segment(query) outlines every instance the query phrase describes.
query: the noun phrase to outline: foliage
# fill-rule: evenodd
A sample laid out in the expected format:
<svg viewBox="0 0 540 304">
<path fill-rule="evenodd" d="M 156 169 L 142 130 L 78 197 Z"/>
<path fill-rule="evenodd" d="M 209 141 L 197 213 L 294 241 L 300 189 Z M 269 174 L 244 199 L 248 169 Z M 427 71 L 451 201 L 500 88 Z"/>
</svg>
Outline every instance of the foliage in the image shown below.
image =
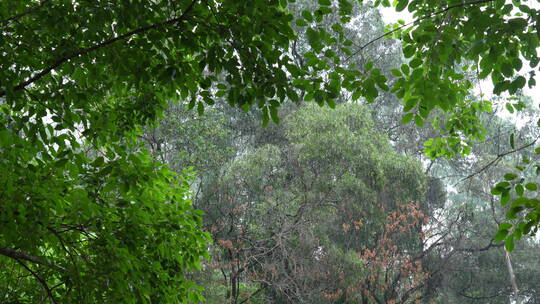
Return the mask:
<svg viewBox="0 0 540 304">
<path fill-rule="evenodd" d="M 521 70 L 527 65 L 536 69 L 540 13 L 522 1 L 478 0 L 469 2 L 406 0 L 395 1 L 397 11 L 407 9 L 418 19 L 411 24 L 396 24 L 392 31 L 356 46 L 346 29 L 356 6 L 349 1 L 320 0 L 295 16 L 286 0 L 224 1 L 67 1 L 63 0 L 21 1 L 4 0 L 0 2 L 1 49 L 0 70 L 0 175 L 2 207 L 0 214 L 0 249 L 3 278 L 11 278 L 10 272 L 17 273 L 17 280 L 6 285 L 7 295 L 15 292 L 22 297 L 16 301 L 116 301 L 122 296 L 122 302 L 181 302 L 198 296 L 185 276 L 205 252 L 207 235 L 200 230 L 200 216 L 191 206 L 187 172 L 177 177 L 154 160 L 135 142 L 143 127 L 159 118 L 171 100 L 183 100 L 200 113 L 220 100 L 246 111 L 256 104 L 264 124 L 281 121 L 278 109 L 286 101 L 311 101 L 334 108 L 344 90 L 355 100 L 375 101 L 381 91 L 390 91 L 403 100 L 404 122 L 414 121 L 419 128 L 429 121 L 442 135 L 426 142 L 426 154 L 432 158 L 470 154 L 473 141 L 486 138 L 479 114 L 493 110 L 491 102 L 470 98 L 471 81 L 463 75 L 477 69 L 479 79 L 492 78 L 495 94 L 514 94 L 526 86 L 535 86 L 535 71 Z M 309 164 L 315 159 L 336 159 L 345 173 L 327 171 L 334 166 L 320 162 L 325 170 L 308 172 L 307 177 L 321 189 L 331 188 L 333 178 L 343 178 L 342 193 L 350 194 L 369 189 L 381 190 L 381 197 L 366 190 L 366 201 L 380 201 L 390 205 L 397 203 L 396 196 L 415 197 L 421 186 L 411 186 L 411 193 L 395 192 L 401 188 L 385 179 L 385 175 L 399 176 L 404 157 L 394 154 L 381 138 L 350 138 L 354 124 L 341 120 L 326 125 L 335 131 L 325 137 L 312 133 L 326 130 L 307 116 L 303 124 L 287 123 L 296 128 L 283 133 L 299 164 Z M 540 215 L 536 177 L 531 177 L 525 165 L 538 166 L 535 159 L 518 166 L 521 173 L 511 172 L 492 191 L 510 206 L 509 220 L 528 212 L 514 224 L 501 224 L 497 239 L 505 239 L 508 251 L 513 248 L 513 239 L 536 232 Z M 403 55 L 410 61 L 391 71 L 394 80 L 387 82 L 390 76 L 369 60 L 364 62 L 355 58 L 390 34 L 403 41 Z M 289 180 L 273 170 L 286 160 L 281 158 L 280 146 L 259 147 L 257 154 L 244 158 L 254 165 L 244 173 L 283 184 Z M 241 194 L 249 198 L 256 190 L 258 201 L 266 190 L 250 180 L 252 188 Z M 371 175 L 367 181 L 346 170 L 354 170 L 366 165 Z M 329 144 L 346 144 L 340 153 L 323 149 Z M 306 44 L 296 50 L 297 33 L 305 35 Z M 379 152 L 353 155 L 360 146 Z M 228 171 L 230 181 L 245 182 Z M 230 134 L 216 133 L 228 144 Z M 227 154 L 214 165 L 219 166 L 229 158 Z M 295 200 L 289 193 L 280 193 L 284 198 Z M 508 102 L 508 110 L 521 109 Z M 192 163 L 205 163 L 196 155 Z M 275 163 L 261 163 L 266 156 Z M 309 137 L 318 147 L 303 141 Z M 389 6 L 386 0 L 374 2 Z"/>
<path fill-rule="evenodd" d="M 493 93 L 514 95 L 526 86 L 535 87 L 535 69 L 540 61 L 537 52 L 540 42 L 538 36 L 539 12 L 523 1 L 512 2 L 489 0 L 463 2 L 459 1 L 418 1 L 400 0 L 396 2 L 396 11 L 408 9 L 416 19 L 413 24 L 397 24 L 392 34 L 403 41 L 403 55 L 411 61 L 393 72 L 398 78 L 392 89 L 398 97 L 403 98 L 404 110 L 403 123 L 413 120 L 420 127 L 432 110 L 438 108 L 451 114 L 443 119 L 435 117 L 432 122 L 449 134 L 426 142 L 426 153 L 432 157 L 445 156 L 449 157 L 460 154 L 469 154 L 473 140 L 484 139 L 485 130 L 479 122 L 481 112 L 491 112 L 490 102 L 471 99 L 469 94 L 472 84 L 461 71 L 476 70 L 478 79 L 490 78 L 494 85 Z M 524 234 L 535 234 L 539 221 L 540 204 L 535 197 L 538 191 L 535 183 L 518 179 L 514 186 L 507 181 L 516 180 L 517 175 L 509 172 L 505 176 L 506 181 L 498 183 L 493 190 L 493 194 L 501 195 L 501 205 L 509 204 L 511 190 L 516 185 L 517 191 L 508 214 L 508 219 L 513 219 L 521 210 L 528 210 L 524 221 L 509 233 L 512 225 L 507 223 L 499 228 L 498 240 L 506 239 L 508 251 L 513 248 L 513 239 L 519 239 Z M 526 184 L 534 194 L 530 197 L 522 197 Z M 508 102 L 507 107 L 511 112 L 519 108 Z M 389 7 L 389 0 L 376 2 Z M 527 159 L 524 165 L 519 165 L 518 170 L 530 163 Z M 513 138 L 510 145 L 515 149 Z"/>
<path fill-rule="evenodd" d="M 177 302 L 190 298 L 197 299 L 197 291 L 192 283 L 185 278 L 185 272 L 198 265 L 200 256 L 205 254 L 207 238 L 200 230 L 200 214 L 191 208 L 186 174 L 180 179 L 170 171 L 158 165 L 144 152 L 130 153 L 126 151 L 103 148 L 103 156 L 93 157 L 84 154 L 84 150 L 74 151 L 65 146 L 40 146 L 33 136 L 18 138 L 13 136 L 7 141 L 2 141 L 1 158 L 2 175 L 1 181 L 4 186 L 1 191 L 3 202 L 0 220 L 2 224 L 0 252 L 3 256 L 1 260 L 2 296 L 13 302 L 38 302 L 47 297 L 52 301 L 92 303 L 98 300 L 129 303 L 150 302 Z M 26 147 L 27 151 L 8 147 Z"/>
<path fill-rule="evenodd" d="M 505 217 L 511 222 L 506 222 L 499 225 L 495 241 L 505 241 L 505 246 L 508 251 L 513 251 L 515 240 L 520 240 L 523 235 L 536 235 L 539 227 L 540 219 L 540 199 L 538 199 L 538 190 L 540 171 L 540 164 L 538 154 L 540 154 L 540 147 L 535 149 L 535 158 L 532 162 L 528 156 L 523 156 L 522 161 L 515 166 L 515 171 L 504 174 L 504 181 L 497 183 L 491 191 L 491 194 L 500 196 L 500 205 L 509 207 Z M 527 213 L 522 216 L 521 212 Z"/>
<path fill-rule="evenodd" d="M 229 120 L 213 116 L 207 121 L 217 129 L 234 130 L 239 144 L 236 157 L 231 156 L 217 171 L 205 169 L 211 164 L 200 163 L 198 168 L 201 190 L 194 203 L 205 212 L 204 222 L 216 241 L 211 250 L 214 260 L 205 264 L 205 270 L 197 278 L 207 289 L 205 295 L 209 303 L 221 303 L 226 300 L 232 303 L 276 303 L 285 302 L 327 303 L 327 297 L 340 288 L 344 291 L 369 275 L 358 256 L 365 250 L 376 250 L 378 242 L 390 220 L 380 208 L 384 206 L 388 212 L 401 208 L 401 203 L 418 200 L 423 209 L 429 209 L 424 202 L 425 178 L 418 163 L 393 151 L 385 137 L 377 134 L 369 110 L 358 104 L 341 104 L 333 110 L 306 105 L 299 107 L 285 107 L 281 117 L 282 123 L 263 129 L 232 127 L 227 123 L 241 118 L 247 122 L 249 114 L 231 113 Z M 415 225 L 414 232 L 393 234 L 392 245 L 397 260 L 400 253 L 408 251 L 410 255 L 420 256 L 422 248 L 416 237 L 420 227 Z M 177 119 L 173 116 L 164 120 L 163 125 L 173 128 L 179 124 L 204 130 L 194 118 Z M 207 145 L 218 146 L 219 137 L 210 138 L 202 145 L 195 144 L 191 148 L 204 154 Z M 184 142 L 183 137 L 173 137 L 171 142 Z M 400 287 L 404 278 L 397 278 Z M 273 134 L 269 138 L 262 134 Z"/>
<path fill-rule="evenodd" d="M 539 280 L 536 260 L 538 260 L 538 242 L 533 238 L 524 236 L 521 242 L 515 242 L 515 250 L 510 254 L 504 250 L 504 243 L 493 239 L 494 232 L 505 217 L 506 208 L 497 204 L 496 197 L 490 193 L 492 185 L 496 183 L 499 177 L 514 167 L 514 163 L 525 156 L 531 157 L 531 152 L 526 149 L 515 151 L 506 145 L 509 135 L 514 134 L 516 147 L 528 145 L 538 136 L 538 129 L 514 125 L 515 117 L 508 119 L 492 113 L 483 115 L 479 118 L 486 127 L 486 142 L 474 144 L 471 154 L 465 158 L 448 160 L 444 159 L 433 160 L 428 170 L 429 174 L 435 176 L 446 185 L 451 185 L 448 190 L 447 198 L 441 209 L 436 210 L 430 218 L 432 232 L 425 230 L 426 236 L 436 236 L 432 253 L 423 262 L 424 269 L 429 273 L 427 292 L 436 296 L 439 303 L 507 303 L 509 298 L 520 299 L 522 303 L 539 303 L 537 281 Z M 520 121 L 525 122 L 537 119 L 536 109 L 530 108 L 520 113 Z M 509 264 L 513 267 L 519 293 L 515 294 L 507 268 Z M 498 103 L 498 98 L 491 100 L 500 107 L 504 108 L 504 103 Z M 502 157 L 507 151 L 513 151 Z"/>
<path fill-rule="evenodd" d="M 318 60 L 315 55 L 323 52 L 322 44 L 336 42 L 329 35 L 314 29 L 309 30 L 310 42 L 317 49 L 307 67 L 298 66 L 292 61 L 289 48 L 296 35 L 291 26 L 294 16 L 286 9 L 287 1 L 97 1 L 42 0 L 38 1 L 0 1 L 1 47 L 4 51 L 0 64 L 0 104 L 2 113 L 0 127 L 1 170 L 3 182 L 0 241 L 4 278 L 12 271 L 29 283 L 17 285 L 17 280 L 5 285 L 8 294 L 16 293 L 28 301 L 115 302 L 124 297 L 123 302 L 181 302 L 196 296 L 185 276 L 204 254 L 207 238 L 200 228 L 200 217 L 190 206 L 186 173 L 177 178 L 149 157 L 134 141 L 143 126 L 152 123 L 160 116 L 170 100 L 185 100 L 200 113 L 222 96 L 231 105 L 246 108 L 258 102 L 265 123 L 271 118 L 278 121 L 277 106 L 287 98 L 299 101 L 295 86 L 316 95 L 318 99 L 339 90 L 339 82 L 322 90 L 323 77 L 312 73 L 327 68 L 329 60 Z M 319 20 L 331 11 L 328 1 L 321 1 L 315 19 Z M 343 2 L 340 14 L 344 17 L 349 13 L 347 2 Z"/>
<path fill-rule="evenodd" d="M 397 210 L 388 212 L 383 231 L 372 248 L 363 247 L 357 255 L 363 266 L 363 275 L 358 278 L 356 282 L 344 290 L 340 288 L 333 294 L 323 294 L 327 300 L 336 300 L 342 298 L 344 303 L 353 303 L 357 302 L 366 303 L 415 303 L 424 297 L 423 290 L 429 275 L 423 268 L 422 263 L 423 253 L 407 250 L 403 243 L 403 239 L 412 239 L 423 240 L 423 232 L 418 228 L 428 223 L 425 215 L 420 211 L 419 204 L 410 203 L 397 206 Z"/>
<path fill-rule="evenodd" d="M 503 1 L 486 0 L 465 2 L 453 1 L 435 1 L 428 4 L 421 1 L 398 0 L 396 9 L 402 10 L 406 8 L 418 19 L 412 26 L 398 25 L 393 33 L 403 41 L 403 55 L 411 60 L 394 73 L 399 77 L 392 90 L 403 99 L 406 114 L 403 121 L 410 121 L 413 116 L 417 125 L 422 125 L 430 111 L 436 108 L 451 112 L 451 116 L 445 120 L 444 127 L 451 137 L 437 139 L 428 146 L 427 153 L 433 156 L 452 156 L 463 151 L 459 134 L 469 139 L 483 139 L 483 132 L 477 125 L 479 111 L 490 111 L 489 102 L 469 100 L 469 91 L 472 87 L 472 83 L 464 78 L 463 71 L 470 69 L 477 70 L 480 80 L 490 76 L 494 86 L 494 93 L 499 94 L 506 92 L 513 94 L 524 87 L 528 81 L 522 76 L 515 76 L 522 68 L 524 58 L 533 69 L 539 62 L 536 50 L 539 44 L 536 32 L 537 13 L 534 9 L 519 1 L 515 4 L 507 4 Z M 534 87 L 534 70 L 529 74 L 529 84 Z M 426 78 L 430 80 L 429 86 L 424 82 Z M 440 149 L 445 146 L 449 147 L 447 151 Z"/>
<path fill-rule="evenodd" d="M 439 268 L 438 264 L 448 263 L 446 267 L 442 266 L 446 271 L 432 277 L 433 283 L 437 288 L 441 303 L 507 303 L 513 292 L 507 271 L 507 261 L 505 257 L 504 243 L 492 241 L 493 231 L 497 229 L 497 222 L 504 218 L 504 213 L 497 206 L 493 201 L 486 200 L 486 194 L 476 188 L 479 183 L 475 183 L 470 193 L 465 192 L 450 195 L 450 201 L 456 205 L 447 207 L 450 220 L 455 223 L 451 233 L 446 240 L 447 244 L 441 246 L 437 253 L 441 255 L 440 259 L 435 258 L 430 262 L 435 269 Z M 539 244 L 532 238 L 525 238 L 520 242 L 516 243 L 516 247 L 512 252 L 511 262 L 514 269 L 519 290 L 519 297 L 522 303 L 539 303 L 538 286 L 536 282 L 540 279 L 537 268 Z M 489 189 L 489 178 L 484 184 L 485 190 Z M 493 215 L 491 207 L 497 208 Z"/>
</svg>

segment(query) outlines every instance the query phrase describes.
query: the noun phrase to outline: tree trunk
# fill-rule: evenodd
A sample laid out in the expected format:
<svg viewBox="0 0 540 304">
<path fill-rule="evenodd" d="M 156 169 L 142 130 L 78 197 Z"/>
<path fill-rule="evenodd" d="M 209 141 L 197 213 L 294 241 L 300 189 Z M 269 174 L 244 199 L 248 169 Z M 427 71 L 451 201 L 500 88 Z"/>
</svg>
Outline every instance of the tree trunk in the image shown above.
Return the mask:
<svg viewBox="0 0 540 304">
<path fill-rule="evenodd" d="M 516 280 L 511 261 L 510 254 L 505 248 L 504 250 L 506 259 L 507 269 L 508 269 L 509 277 L 513 292 L 511 296 L 510 297 L 510 303 L 513 304 L 521 304 L 519 297 L 519 291 L 517 285 Z"/>
</svg>

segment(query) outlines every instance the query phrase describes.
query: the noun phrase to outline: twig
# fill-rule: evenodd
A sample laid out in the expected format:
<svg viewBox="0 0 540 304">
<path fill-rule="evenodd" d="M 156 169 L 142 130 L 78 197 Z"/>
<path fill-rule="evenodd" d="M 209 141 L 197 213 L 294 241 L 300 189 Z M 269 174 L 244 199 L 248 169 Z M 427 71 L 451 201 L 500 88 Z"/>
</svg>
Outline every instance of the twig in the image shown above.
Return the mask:
<svg viewBox="0 0 540 304">
<path fill-rule="evenodd" d="M 536 138 L 535 140 L 529 143 L 517 148 L 503 153 L 499 153 L 495 159 L 494 159 L 484 166 L 479 170 L 465 177 L 456 183 L 457 184 L 473 177 L 481 173 L 487 169 L 491 166 L 495 164 L 499 161 L 505 156 L 519 151 L 527 148 L 533 145 L 537 142 L 539 138 Z"/>
<path fill-rule="evenodd" d="M 249 296 L 249 297 L 240 302 L 240 304 L 242 304 L 246 302 L 255 296 L 262 291 L 268 287 L 268 285 L 264 285 L 264 286 L 260 288 Z"/>
<path fill-rule="evenodd" d="M 46 3 L 50 1 L 51 0 L 44 0 L 37 6 L 27 10 L 28 11 L 23 12 L 8 18 L 1 21 L 0 20 L 0 24 L 4 24 L 6 25 L 13 21 L 14 21 L 23 17 L 39 9 L 45 5 Z"/>
<path fill-rule="evenodd" d="M 57 303 L 52 293 L 52 291 L 48 286 L 45 280 L 39 276 L 36 272 L 32 271 L 28 266 L 21 261 L 17 259 L 15 260 L 34 276 L 39 282 L 42 286 L 43 287 L 52 303 L 56 304 Z"/>
</svg>

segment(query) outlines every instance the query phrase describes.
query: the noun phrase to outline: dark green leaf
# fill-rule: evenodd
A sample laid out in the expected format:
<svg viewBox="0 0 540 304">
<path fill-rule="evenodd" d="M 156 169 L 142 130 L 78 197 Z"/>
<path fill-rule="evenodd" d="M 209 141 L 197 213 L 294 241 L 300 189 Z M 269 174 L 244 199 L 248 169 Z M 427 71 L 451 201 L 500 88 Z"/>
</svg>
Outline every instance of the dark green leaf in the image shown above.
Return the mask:
<svg viewBox="0 0 540 304">
<path fill-rule="evenodd" d="M 527 183 L 525 186 L 526 189 L 530 191 L 536 191 L 538 188 L 536 183 Z"/>
<path fill-rule="evenodd" d="M 408 113 L 406 114 L 402 117 L 401 123 L 406 124 L 410 122 L 414 116 L 414 113 Z"/>
<path fill-rule="evenodd" d="M 512 173 L 508 173 L 504 175 L 504 179 L 508 181 L 515 179 L 517 176 L 517 175 Z"/>
<path fill-rule="evenodd" d="M 510 136 L 510 144 L 512 149 L 515 149 L 515 147 L 514 134 L 513 132 Z"/>
<path fill-rule="evenodd" d="M 501 242 L 505 239 L 509 232 L 507 231 L 509 230 L 499 230 L 497 234 L 495 235 L 494 240 L 496 242 Z"/>
<path fill-rule="evenodd" d="M 510 237 L 506 238 L 505 244 L 505 248 L 508 252 L 512 252 L 514 248 L 514 241 L 513 236 L 508 236 Z"/>
<path fill-rule="evenodd" d="M 512 228 L 513 226 L 513 224 L 509 223 L 503 223 L 501 224 L 500 224 L 498 229 L 500 230 L 498 231 L 507 230 L 508 230 Z"/>
<path fill-rule="evenodd" d="M 398 12 L 402 11 L 406 8 L 408 4 L 408 0 L 398 0 L 396 6 L 396 11 Z"/>
</svg>

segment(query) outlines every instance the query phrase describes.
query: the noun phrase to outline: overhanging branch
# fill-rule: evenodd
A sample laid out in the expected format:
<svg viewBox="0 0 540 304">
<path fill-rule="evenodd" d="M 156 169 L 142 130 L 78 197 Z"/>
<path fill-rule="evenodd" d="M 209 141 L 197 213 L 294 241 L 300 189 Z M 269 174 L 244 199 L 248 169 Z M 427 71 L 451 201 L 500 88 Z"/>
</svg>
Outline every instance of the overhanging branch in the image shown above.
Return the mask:
<svg viewBox="0 0 540 304">
<path fill-rule="evenodd" d="M 58 265 L 51 263 L 40 258 L 35 256 L 30 255 L 26 253 L 10 249 L 0 247 L 0 255 L 3 255 L 7 257 L 12 258 L 18 261 L 22 260 L 30 262 L 36 264 L 42 265 L 62 271 L 66 271 L 66 269 Z"/>
<path fill-rule="evenodd" d="M 24 12 L 17 14 L 13 16 L 0 21 L 0 24 L 6 25 L 23 17 L 27 15 L 28 15 L 44 6 L 46 3 L 50 1 L 51 0 L 44 0 L 38 5 L 32 8 L 31 8 Z"/>
<path fill-rule="evenodd" d="M 182 14 L 181 16 L 163 22 L 150 25 L 139 28 L 118 36 L 86 48 L 80 49 L 69 55 L 60 58 L 55 61 L 49 66 L 28 79 L 16 85 L 12 90 L 14 91 L 18 91 L 24 88 L 40 79 L 51 72 L 51 71 L 72 59 L 82 56 L 115 43 L 116 42 L 123 40 L 135 35 L 159 28 L 178 23 L 186 19 L 188 14 L 192 9 L 197 0 L 193 0 L 191 3 Z M 0 91 L 0 97 L 6 96 L 6 91 Z"/>
<path fill-rule="evenodd" d="M 406 27 L 413 25 L 422 21 L 433 17 L 437 15 L 442 14 L 448 11 L 456 8 L 479 4 L 486 3 L 494 1 L 495 0 L 475 0 L 477 1 L 464 2 L 449 6 L 443 9 L 427 15 L 415 20 L 400 26 L 390 31 L 384 33 L 369 41 L 363 45 L 357 50 L 346 58 L 345 62 L 354 56 L 355 56 L 367 47 L 383 38 L 392 34 Z"/>
</svg>

